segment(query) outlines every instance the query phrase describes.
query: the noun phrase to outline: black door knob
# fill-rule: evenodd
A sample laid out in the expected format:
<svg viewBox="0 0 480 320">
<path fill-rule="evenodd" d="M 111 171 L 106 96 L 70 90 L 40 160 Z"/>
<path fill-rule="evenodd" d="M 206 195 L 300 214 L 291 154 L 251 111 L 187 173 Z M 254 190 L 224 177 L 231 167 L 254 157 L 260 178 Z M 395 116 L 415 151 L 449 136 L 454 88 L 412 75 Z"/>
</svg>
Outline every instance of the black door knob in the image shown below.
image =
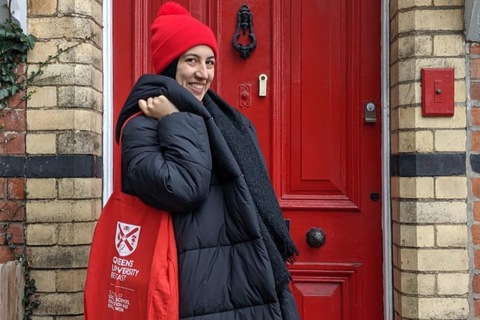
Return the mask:
<svg viewBox="0 0 480 320">
<path fill-rule="evenodd" d="M 314 248 L 318 248 L 324 245 L 326 241 L 326 233 L 321 229 L 316 227 L 312 227 L 306 234 L 306 241 L 309 246 Z"/>
</svg>

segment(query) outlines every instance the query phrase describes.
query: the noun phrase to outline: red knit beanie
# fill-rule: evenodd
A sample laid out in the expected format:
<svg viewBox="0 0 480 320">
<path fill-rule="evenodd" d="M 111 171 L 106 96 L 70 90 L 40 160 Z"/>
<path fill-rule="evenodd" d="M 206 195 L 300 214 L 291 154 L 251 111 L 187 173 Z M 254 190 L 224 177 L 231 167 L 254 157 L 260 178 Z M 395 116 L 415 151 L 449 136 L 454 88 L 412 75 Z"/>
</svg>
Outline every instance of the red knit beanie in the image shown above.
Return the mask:
<svg viewBox="0 0 480 320">
<path fill-rule="evenodd" d="M 207 25 L 196 19 L 183 7 L 177 3 L 173 2 L 167 2 L 161 6 L 151 27 L 152 36 L 151 40 L 152 60 L 154 68 L 156 74 L 160 74 L 169 64 L 193 47 L 199 45 L 208 45 L 213 51 L 217 58 L 217 43 L 214 35 L 212 31 Z"/>
</svg>

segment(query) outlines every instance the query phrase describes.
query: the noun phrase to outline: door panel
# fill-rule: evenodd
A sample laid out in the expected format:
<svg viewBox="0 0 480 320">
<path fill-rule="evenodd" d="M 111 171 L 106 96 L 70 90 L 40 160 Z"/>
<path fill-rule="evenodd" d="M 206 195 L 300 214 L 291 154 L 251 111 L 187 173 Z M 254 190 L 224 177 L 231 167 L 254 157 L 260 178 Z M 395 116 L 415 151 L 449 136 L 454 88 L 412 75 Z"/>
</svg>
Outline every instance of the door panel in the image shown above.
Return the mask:
<svg viewBox="0 0 480 320">
<path fill-rule="evenodd" d="M 285 69 L 289 69 L 285 77 L 290 83 L 284 88 L 289 94 L 289 103 L 285 105 L 286 115 L 285 126 L 289 129 L 284 137 L 285 150 L 278 155 L 284 157 L 285 167 L 280 171 L 291 173 L 281 178 L 284 205 L 288 207 L 358 210 L 359 192 L 361 181 L 359 174 L 361 163 L 360 159 L 362 151 L 358 139 L 361 135 L 363 106 L 359 100 L 358 71 L 360 64 L 358 54 L 359 30 L 355 22 L 360 18 L 353 5 L 345 0 L 334 2 L 328 1 L 308 0 L 295 5 L 290 1 L 285 1 L 286 5 L 291 11 L 291 19 L 286 18 L 285 34 L 291 35 L 291 49 Z M 306 30 L 321 30 L 321 32 L 310 32 Z"/>
<path fill-rule="evenodd" d="M 284 89 L 287 94 L 283 124 L 287 129 L 282 138 L 282 149 L 277 154 L 282 168 L 276 177 L 280 187 L 280 200 L 286 216 L 290 219 L 291 231 L 301 252 L 300 261 L 290 268 L 294 279 L 294 292 L 304 319 L 382 319 L 382 258 L 381 203 L 370 200 L 370 193 L 379 193 L 381 189 L 380 168 L 380 119 L 375 123 L 365 123 L 364 118 L 364 105 L 368 102 L 373 102 L 379 107 L 380 41 L 380 1 L 363 0 L 353 1 L 341 0 L 337 2 L 310 0 L 299 3 L 292 0 L 284 0 L 283 5 L 285 11 L 292 15 L 284 19 L 283 34 L 290 37 L 289 56 L 284 60 L 286 73 L 283 78 L 289 82 Z M 313 227 L 320 227 L 326 233 L 326 242 L 321 248 L 312 248 L 305 241 L 306 233 Z M 324 307 L 310 309 L 310 305 L 320 305 Z"/>
<path fill-rule="evenodd" d="M 355 314 L 356 310 L 352 308 L 357 302 L 355 294 L 358 289 L 356 286 L 356 269 L 359 267 L 355 265 L 326 265 L 312 264 L 303 266 L 301 271 L 298 267 L 295 271 L 295 278 L 292 292 L 296 300 L 298 308 L 303 320 L 320 320 L 327 319 L 331 320 L 344 319 L 358 319 Z M 360 315 L 359 319 L 370 319 Z M 379 320 L 382 318 L 370 318 Z"/>
<path fill-rule="evenodd" d="M 380 128 L 380 0 L 341 0 L 337 1 L 315 0 L 253 0 L 248 2 L 236 0 L 183 0 L 178 2 L 190 10 L 193 15 L 211 26 L 219 41 L 219 56 L 213 88 L 223 96 L 226 101 L 249 117 L 256 127 L 274 187 L 300 254 L 298 261 L 290 267 L 293 279 L 292 289 L 303 320 L 325 319 L 366 320 L 383 319 L 381 203 L 373 197 L 381 192 Z M 152 72 L 148 47 L 150 33 L 149 27 L 163 1 L 149 0 L 127 1 L 114 1 L 114 101 L 117 114 L 136 78 L 143 73 Z M 253 14 L 253 30 L 258 44 L 249 58 L 242 59 L 231 43 L 236 30 L 238 9 L 246 3 Z M 313 228 L 322 229 L 326 236 L 325 244 L 317 249 L 306 243 L 306 233 Z M 372 101 L 377 107 L 377 123 L 367 123 L 364 119 L 364 105 Z M 259 97 L 259 78 L 262 74 L 268 76 L 266 97 Z M 248 36 L 241 35 L 240 40 L 244 44 L 249 42 Z M 118 178 L 119 164 L 116 160 L 114 175 Z M 118 159 L 118 149 L 114 155 Z"/>
</svg>

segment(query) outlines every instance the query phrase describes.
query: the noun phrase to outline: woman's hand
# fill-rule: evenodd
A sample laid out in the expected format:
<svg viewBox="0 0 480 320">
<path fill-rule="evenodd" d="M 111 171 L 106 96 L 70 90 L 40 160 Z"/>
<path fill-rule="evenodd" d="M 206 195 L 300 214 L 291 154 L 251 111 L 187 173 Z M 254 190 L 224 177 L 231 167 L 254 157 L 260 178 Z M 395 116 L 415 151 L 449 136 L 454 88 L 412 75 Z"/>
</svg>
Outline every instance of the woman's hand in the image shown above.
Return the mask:
<svg viewBox="0 0 480 320">
<path fill-rule="evenodd" d="M 154 118 L 158 120 L 162 119 L 165 116 L 175 112 L 180 112 L 168 98 L 162 95 L 155 97 L 151 97 L 146 100 L 140 99 L 138 102 L 138 104 L 143 113 L 148 116 Z"/>
</svg>

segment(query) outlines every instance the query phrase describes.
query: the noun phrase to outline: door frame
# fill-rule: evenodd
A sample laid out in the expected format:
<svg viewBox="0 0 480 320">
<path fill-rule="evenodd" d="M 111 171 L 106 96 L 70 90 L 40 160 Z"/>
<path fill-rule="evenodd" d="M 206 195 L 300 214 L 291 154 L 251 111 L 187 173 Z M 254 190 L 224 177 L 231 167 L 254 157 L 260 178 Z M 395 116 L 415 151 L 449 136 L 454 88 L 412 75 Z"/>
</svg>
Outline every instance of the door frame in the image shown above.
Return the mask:
<svg viewBox="0 0 480 320">
<path fill-rule="evenodd" d="M 383 243 L 389 244 L 383 247 L 383 262 L 384 320 L 393 320 L 394 309 L 393 304 L 393 277 L 392 246 L 390 180 L 390 109 L 389 54 L 389 0 L 381 0 L 381 73 L 382 115 L 381 134 L 382 144 L 381 159 L 382 165 L 381 169 L 382 183 L 382 213 Z M 113 33 L 112 26 L 113 0 L 103 0 L 103 7 L 103 203 L 105 203 L 113 191 L 113 151 L 112 146 L 114 145 L 113 92 Z"/>
<path fill-rule="evenodd" d="M 381 0 L 381 93 L 382 109 L 381 107 L 382 119 L 381 137 L 382 145 L 381 155 L 382 171 L 382 213 L 383 243 L 388 245 L 383 246 L 383 284 L 384 290 L 384 320 L 394 320 L 393 275 L 392 242 L 391 194 L 390 191 L 390 157 L 391 153 L 390 146 L 391 135 L 390 126 L 390 62 L 390 36 L 390 21 L 390 11 L 389 0 Z"/>
<path fill-rule="evenodd" d="M 103 48 L 102 52 L 103 66 L 103 146 L 103 205 L 105 205 L 113 190 L 113 146 L 115 142 L 114 140 L 113 97 L 113 20 L 113 0 L 104 0 L 102 9 L 103 31 Z"/>
</svg>

